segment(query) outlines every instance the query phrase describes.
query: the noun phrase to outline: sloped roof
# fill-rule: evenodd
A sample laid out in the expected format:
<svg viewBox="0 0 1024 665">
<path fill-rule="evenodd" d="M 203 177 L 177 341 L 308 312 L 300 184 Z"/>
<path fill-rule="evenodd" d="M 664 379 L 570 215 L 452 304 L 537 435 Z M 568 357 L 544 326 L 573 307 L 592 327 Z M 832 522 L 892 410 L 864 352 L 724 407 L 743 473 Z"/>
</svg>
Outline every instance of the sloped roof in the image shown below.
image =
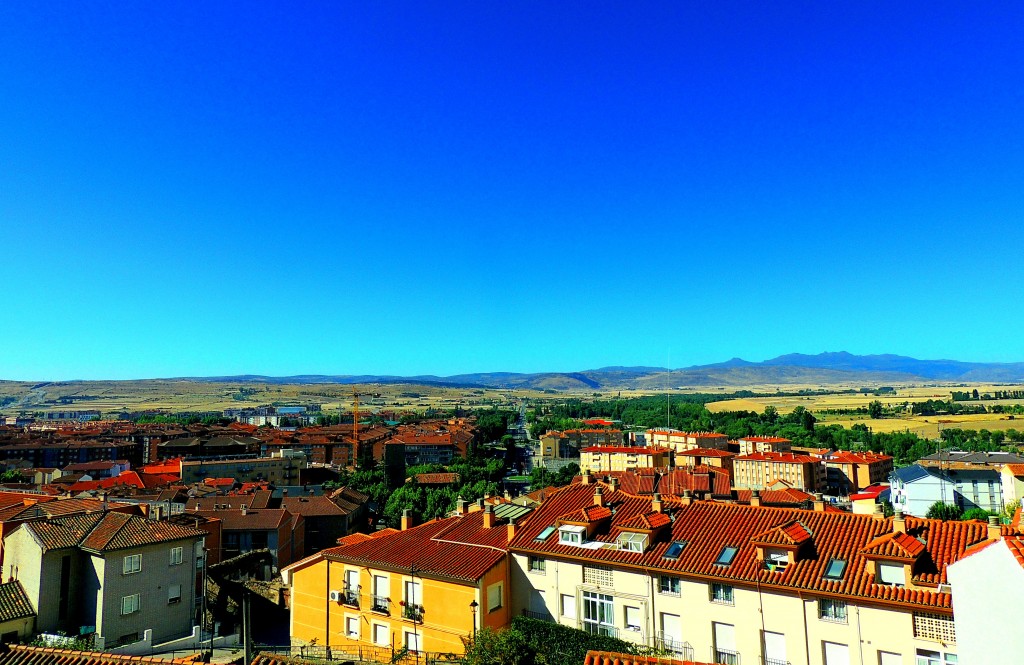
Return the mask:
<svg viewBox="0 0 1024 665">
<path fill-rule="evenodd" d="M 650 511 L 649 512 L 638 515 L 619 524 L 619 529 L 634 530 L 646 530 L 648 531 L 663 527 L 671 523 L 671 518 L 666 513 Z"/>
<path fill-rule="evenodd" d="M 461 477 L 459 473 L 422 473 L 417 474 L 413 477 L 418 484 L 431 484 L 435 485 L 454 484 L 459 482 Z"/>
<path fill-rule="evenodd" d="M 185 511 L 190 514 L 195 513 L 206 516 L 220 519 L 222 523 L 222 531 L 268 530 L 277 529 L 287 520 L 293 517 L 292 513 L 283 509 L 265 509 L 247 510 L 245 514 L 239 509 L 231 509 L 227 510 L 213 510 Z"/>
<path fill-rule="evenodd" d="M 171 663 L 190 663 L 198 661 L 199 654 L 180 659 L 170 660 L 153 657 L 134 656 L 46 647 L 38 647 L 16 644 L 0 645 L 0 665 L 167 665 Z"/>
<path fill-rule="evenodd" d="M 799 506 L 813 499 L 813 495 L 798 489 L 790 487 L 785 489 L 760 489 L 759 493 L 762 505 L 790 506 L 794 507 Z M 752 497 L 753 490 L 745 489 L 736 489 L 736 498 L 738 502 L 749 504 Z"/>
<path fill-rule="evenodd" d="M 37 615 L 24 589 L 18 580 L 0 584 L 0 623 Z"/>
<path fill-rule="evenodd" d="M 673 515 L 672 529 L 642 554 L 613 548 L 590 549 L 560 542 L 557 538 L 535 541 L 540 532 L 563 516 L 593 503 L 591 486 L 571 485 L 552 494 L 517 531 L 510 547 L 512 551 L 658 571 L 718 579 L 736 584 L 759 584 L 765 588 L 813 591 L 851 598 L 900 603 L 926 608 L 952 610 L 951 595 L 930 588 L 946 582 L 946 566 L 964 555 L 966 548 L 987 538 L 987 525 L 976 522 L 948 522 L 905 517 L 906 530 L 915 541 L 920 536 L 926 564 L 914 573 L 915 588 L 876 584 L 874 575 L 868 573 L 866 547 L 881 536 L 893 533 L 893 519 L 857 514 L 770 507 L 757 507 L 698 500 L 687 506 L 663 498 L 663 510 Z M 753 538 L 796 520 L 814 536 L 814 546 L 808 557 L 801 557 L 781 572 L 769 573 L 758 558 Z M 593 541 L 613 543 L 617 526 L 650 509 L 650 499 L 606 490 L 604 502 L 615 509 L 610 532 L 593 537 Z M 826 579 L 823 574 L 831 558 L 849 562 L 841 580 Z M 728 545 L 739 549 L 730 566 L 719 566 L 714 563 L 722 549 Z M 689 542 L 676 559 L 667 560 L 663 556 L 673 540 Z M 903 547 L 915 547 L 900 538 Z"/>
<path fill-rule="evenodd" d="M 300 514 L 306 517 L 341 516 L 348 513 L 326 496 L 291 496 L 282 498 L 280 507 L 294 514 Z"/>
<path fill-rule="evenodd" d="M 921 541 L 906 533 L 893 533 L 884 534 L 870 541 L 861 552 L 870 557 L 880 557 L 912 560 L 917 558 L 925 549 L 925 545 Z"/>
<path fill-rule="evenodd" d="M 755 544 L 768 545 L 778 545 L 786 547 L 796 547 L 812 539 L 812 534 L 799 520 L 791 520 L 752 537 L 751 542 Z"/>
<path fill-rule="evenodd" d="M 193 539 L 207 536 L 206 532 L 184 525 L 162 520 L 151 520 L 122 513 L 107 512 L 81 544 L 82 549 L 99 552 L 123 549 L 179 540 Z"/>
<path fill-rule="evenodd" d="M 611 652 L 590 650 L 587 654 L 583 665 L 708 665 L 704 663 L 699 663 L 695 661 L 673 659 L 668 657 L 650 656 L 644 656 Z M 268 663 L 263 665 L 276 665 Z"/>
<path fill-rule="evenodd" d="M 326 551 L 326 557 L 333 560 L 398 571 L 406 571 L 415 566 L 417 573 L 468 582 L 475 582 L 504 558 L 507 541 L 507 529 L 500 522 L 488 530 L 483 527 L 484 512 L 476 511 L 465 515 L 436 520 L 408 529 L 391 533 Z"/>
</svg>

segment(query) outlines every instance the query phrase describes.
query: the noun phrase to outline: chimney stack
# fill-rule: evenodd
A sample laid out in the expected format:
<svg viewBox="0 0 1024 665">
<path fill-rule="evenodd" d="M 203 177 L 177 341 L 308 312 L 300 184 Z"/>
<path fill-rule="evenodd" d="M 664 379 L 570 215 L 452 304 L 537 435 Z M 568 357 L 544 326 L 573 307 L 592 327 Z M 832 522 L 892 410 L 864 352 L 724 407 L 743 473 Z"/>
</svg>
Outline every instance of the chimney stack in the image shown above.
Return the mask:
<svg viewBox="0 0 1024 665">
<path fill-rule="evenodd" d="M 247 512 L 247 505 L 243 502 L 240 507 L 241 509 L 241 514 L 246 516 Z"/>
<path fill-rule="evenodd" d="M 619 487 L 619 481 L 618 477 L 613 476 L 609 478 L 609 486 L 612 491 L 617 491 Z"/>
<path fill-rule="evenodd" d="M 413 526 L 413 521 L 410 509 L 403 509 L 400 526 L 402 531 L 407 530 Z"/>
<path fill-rule="evenodd" d="M 513 518 L 509 518 L 507 526 L 507 536 L 508 542 L 512 541 L 514 537 L 516 529 L 515 522 Z"/>
<path fill-rule="evenodd" d="M 1001 530 L 1002 526 L 1000 517 L 994 515 L 988 517 L 988 540 L 999 540 L 1001 537 Z"/>
<path fill-rule="evenodd" d="M 901 509 L 896 509 L 894 514 L 893 523 L 893 531 L 896 533 L 906 533 L 906 525 L 903 513 Z"/>
<path fill-rule="evenodd" d="M 483 528 L 488 529 L 492 528 L 494 525 L 494 521 L 493 506 L 487 504 L 484 509 L 483 520 Z"/>
<path fill-rule="evenodd" d="M 825 503 L 823 495 L 820 491 L 813 494 L 813 509 L 817 512 L 823 512 L 825 508 Z"/>
<path fill-rule="evenodd" d="M 759 490 L 755 489 L 751 491 L 751 495 L 749 505 L 753 507 L 761 507 L 761 498 Z"/>
<path fill-rule="evenodd" d="M 872 516 L 876 519 L 884 519 L 885 515 L 884 506 L 880 503 L 875 503 Z"/>
<path fill-rule="evenodd" d="M 693 502 L 693 495 L 690 489 L 684 489 L 682 497 L 680 503 L 684 506 L 690 506 Z"/>
<path fill-rule="evenodd" d="M 605 506 L 604 502 L 603 491 L 600 485 L 596 485 L 594 491 L 594 504 L 597 506 Z"/>
<path fill-rule="evenodd" d="M 593 483 L 593 476 L 588 469 L 588 471 L 583 472 L 581 476 L 581 480 L 582 484 L 587 485 Z"/>
<path fill-rule="evenodd" d="M 457 514 L 460 516 L 465 515 L 467 511 L 467 503 L 465 499 L 460 495 L 457 500 L 456 504 Z"/>
<path fill-rule="evenodd" d="M 652 506 L 651 508 L 653 512 L 662 512 L 663 506 L 659 492 L 652 495 Z"/>
</svg>

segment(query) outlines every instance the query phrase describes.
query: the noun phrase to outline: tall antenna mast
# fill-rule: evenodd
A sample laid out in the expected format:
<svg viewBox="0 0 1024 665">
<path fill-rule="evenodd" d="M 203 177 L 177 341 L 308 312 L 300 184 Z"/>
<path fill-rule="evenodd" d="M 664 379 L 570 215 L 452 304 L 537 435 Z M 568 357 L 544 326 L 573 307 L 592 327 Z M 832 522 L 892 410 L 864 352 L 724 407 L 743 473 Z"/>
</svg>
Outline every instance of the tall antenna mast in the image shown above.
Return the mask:
<svg viewBox="0 0 1024 665">
<path fill-rule="evenodd" d="M 666 370 L 667 406 L 667 429 L 671 430 L 671 381 L 670 377 L 671 371 L 670 352 L 667 356 Z"/>
</svg>

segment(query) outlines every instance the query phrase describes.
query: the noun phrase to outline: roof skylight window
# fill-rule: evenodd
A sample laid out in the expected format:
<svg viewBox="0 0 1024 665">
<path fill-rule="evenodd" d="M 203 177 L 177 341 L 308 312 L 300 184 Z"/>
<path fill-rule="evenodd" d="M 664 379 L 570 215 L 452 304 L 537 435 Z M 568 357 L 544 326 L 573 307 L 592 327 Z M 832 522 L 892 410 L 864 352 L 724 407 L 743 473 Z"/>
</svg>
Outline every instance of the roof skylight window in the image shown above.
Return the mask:
<svg viewBox="0 0 1024 665">
<path fill-rule="evenodd" d="M 842 579 L 847 563 L 845 560 L 832 558 L 828 563 L 824 575 L 824 579 L 837 580 Z"/>
<path fill-rule="evenodd" d="M 542 531 L 536 538 L 535 541 L 540 542 L 546 541 L 549 536 L 556 530 L 556 526 L 546 526 Z"/>
<path fill-rule="evenodd" d="M 724 566 L 729 566 L 732 562 L 739 549 L 733 546 L 725 546 L 720 553 L 714 563 L 715 565 Z"/>
<path fill-rule="evenodd" d="M 668 560 L 677 560 L 687 543 L 686 541 L 674 541 L 669 547 L 662 557 Z"/>
</svg>

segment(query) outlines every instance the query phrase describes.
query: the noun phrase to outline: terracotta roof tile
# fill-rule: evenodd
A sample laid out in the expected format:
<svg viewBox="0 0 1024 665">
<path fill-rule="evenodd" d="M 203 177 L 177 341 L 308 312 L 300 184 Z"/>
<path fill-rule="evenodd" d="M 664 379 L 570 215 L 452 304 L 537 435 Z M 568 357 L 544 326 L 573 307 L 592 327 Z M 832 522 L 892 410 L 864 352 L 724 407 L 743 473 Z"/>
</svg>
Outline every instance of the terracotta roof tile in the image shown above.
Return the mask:
<svg viewBox="0 0 1024 665">
<path fill-rule="evenodd" d="M 596 651 L 592 650 L 587 653 L 583 665 L 708 665 L 697 661 L 681 660 L 658 656 L 645 656 L 612 652 Z"/>
<path fill-rule="evenodd" d="M 905 559 L 916 559 L 925 549 L 925 545 L 921 541 L 906 533 L 886 533 L 874 539 L 867 544 L 862 551 L 866 556 Z"/>
<path fill-rule="evenodd" d="M 37 615 L 25 591 L 20 582 L 15 580 L 0 585 L 0 623 Z"/>
<path fill-rule="evenodd" d="M 171 663 L 190 663 L 199 661 L 199 654 L 174 660 L 152 657 L 122 655 L 98 652 L 90 652 L 48 647 L 38 647 L 14 644 L 0 646 L 0 665 L 167 665 Z"/>
<path fill-rule="evenodd" d="M 554 491 L 518 530 L 509 548 L 513 551 L 652 570 L 753 585 L 780 590 L 815 592 L 857 599 L 869 599 L 951 612 L 951 595 L 930 588 L 946 582 L 946 566 L 963 556 L 968 547 L 987 539 L 987 525 L 975 522 L 947 522 L 906 517 L 907 536 L 919 543 L 915 546 L 901 536 L 894 545 L 912 551 L 919 546 L 923 551 L 914 574 L 915 588 L 876 584 L 874 575 L 867 571 L 868 558 L 863 551 L 870 544 L 893 531 L 893 519 L 847 513 L 822 512 L 788 508 L 756 507 L 698 500 L 687 506 L 663 498 L 663 510 L 674 517 L 670 532 L 655 541 L 643 555 L 613 548 L 591 549 L 565 544 L 552 537 L 538 543 L 535 539 L 545 527 L 555 525 L 560 517 L 593 503 L 593 487 L 576 484 Z M 778 527 L 784 527 L 796 521 L 813 534 L 813 546 L 782 572 L 766 572 L 751 539 Z M 617 526 L 650 509 L 650 498 L 605 491 L 604 502 L 615 510 L 609 533 L 596 536 L 595 541 L 612 543 Z M 842 580 L 824 579 L 825 568 L 832 557 L 849 562 Z M 739 548 L 731 566 L 718 566 L 713 563 L 725 545 Z M 672 541 L 686 541 L 690 543 L 675 560 L 662 557 Z M 1003 527 L 1010 534 L 1012 527 Z"/>
</svg>

